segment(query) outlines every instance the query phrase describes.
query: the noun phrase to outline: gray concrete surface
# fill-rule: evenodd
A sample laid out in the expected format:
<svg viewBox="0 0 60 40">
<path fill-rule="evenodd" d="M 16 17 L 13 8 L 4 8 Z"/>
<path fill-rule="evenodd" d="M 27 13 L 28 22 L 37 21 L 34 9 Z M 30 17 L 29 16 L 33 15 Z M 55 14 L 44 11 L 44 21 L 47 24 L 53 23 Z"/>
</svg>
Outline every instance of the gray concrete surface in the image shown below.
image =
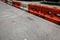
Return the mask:
<svg viewBox="0 0 60 40">
<path fill-rule="evenodd" d="M 45 20 L 41 18 L 28 13 L 22 10 L 15 8 L 4 3 L 0 1 L 0 40 L 60 40 L 60 26 Z"/>
</svg>

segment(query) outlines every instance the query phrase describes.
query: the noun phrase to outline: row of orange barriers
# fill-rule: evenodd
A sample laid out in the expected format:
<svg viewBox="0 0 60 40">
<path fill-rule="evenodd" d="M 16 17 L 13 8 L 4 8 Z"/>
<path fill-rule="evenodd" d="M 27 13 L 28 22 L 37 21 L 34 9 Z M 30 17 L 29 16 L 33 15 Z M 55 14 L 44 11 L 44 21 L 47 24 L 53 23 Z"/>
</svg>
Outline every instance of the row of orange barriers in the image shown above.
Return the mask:
<svg viewBox="0 0 60 40">
<path fill-rule="evenodd" d="M 31 12 L 31 13 L 39 16 L 45 19 L 55 23 L 60 25 L 60 8 L 55 7 L 51 6 L 47 6 L 34 4 L 28 4 L 28 10 L 27 11 Z M 21 2 L 13 1 L 12 2 L 12 6 L 19 8 L 20 8 L 21 4 Z M 7 3 L 7 1 L 4 2 Z"/>
</svg>

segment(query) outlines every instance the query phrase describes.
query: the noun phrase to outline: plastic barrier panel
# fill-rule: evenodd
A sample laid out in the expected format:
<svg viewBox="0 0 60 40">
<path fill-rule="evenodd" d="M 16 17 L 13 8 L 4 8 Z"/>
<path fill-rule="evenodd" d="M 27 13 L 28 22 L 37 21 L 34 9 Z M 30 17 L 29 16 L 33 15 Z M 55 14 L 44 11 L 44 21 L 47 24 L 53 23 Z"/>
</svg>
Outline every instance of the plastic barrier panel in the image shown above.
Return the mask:
<svg viewBox="0 0 60 40">
<path fill-rule="evenodd" d="M 12 2 L 12 6 L 17 7 L 15 8 L 20 8 L 21 4 L 20 2 L 14 1 Z"/>
<path fill-rule="evenodd" d="M 7 1 L 9 0 L 4 0 L 5 3 L 9 2 Z"/>
<path fill-rule="evenodd" d="M 30 9 L 28 11 L 33 13 L 31 14 L 33 14 L 43 17 L 43 18 L 53 22 L 57 24 L 60 24 L 60 10 L 56 9 L 58 8 L 53 7 L 45 6 L 33 4 L 29 4 L 28 7 L 29 5 L 28 9 Z"/>
</svg>

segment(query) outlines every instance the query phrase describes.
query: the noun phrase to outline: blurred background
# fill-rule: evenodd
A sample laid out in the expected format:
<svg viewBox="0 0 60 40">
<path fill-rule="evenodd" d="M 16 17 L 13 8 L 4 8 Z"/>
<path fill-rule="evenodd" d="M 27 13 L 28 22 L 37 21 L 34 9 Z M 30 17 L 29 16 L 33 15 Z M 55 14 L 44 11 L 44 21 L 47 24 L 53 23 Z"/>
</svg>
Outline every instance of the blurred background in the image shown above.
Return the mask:
<svg viewBox="0 0 60 40">
<path fill-rule="evenodd" d="M 20 1 L 50 1 L 55 2 L 59 2 L 60 0 L 17 0 Z"/>
<path fill-rule="evenodd" d="M 38 1 L 43 4 L 54 5 L 56 5 L 60 6 L 60 0 L 16 0 L 19 1 L 36 1 L 34 2 Z"/>
</svg>

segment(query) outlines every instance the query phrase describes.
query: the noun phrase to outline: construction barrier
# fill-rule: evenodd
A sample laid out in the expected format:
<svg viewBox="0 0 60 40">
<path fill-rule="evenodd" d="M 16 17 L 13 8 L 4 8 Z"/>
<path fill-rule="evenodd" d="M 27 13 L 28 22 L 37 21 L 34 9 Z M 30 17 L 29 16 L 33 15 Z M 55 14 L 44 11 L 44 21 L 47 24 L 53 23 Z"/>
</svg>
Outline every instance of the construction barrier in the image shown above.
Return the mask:
<svg viewBox="0 0 60 40">
<path fill-rule="evenodd" d="M 17 7 L 15 8 L 20 8 L 21 4 L 20 2 L 14 1 L 12 2 L 12 6 Z"/>
<path fill-rule="evenodd" d="M 8 0 L 4 0 L 5 3 L 8 3 Z"/>
<path fill-rule="evenodd" d="M 13 6 L 20 9 L 21 7 L 25 8 L 29 9 L 27 11 L 32 13 L 33 14 L 37 15 L 45 19 L 55 23 L 58 24 L 60 24 L 60 8 L 51 6 L 47 6 L 36 4 L 25 4 L 21 2 L 15 1 L 13 1 L 11 2 L 12 6 Z M 9 2 L 8 3 L 10 2 L 6 0 L 5 0 L 5 3 Z M 27 9 L 23 9 L 25 10 Z"/>
<path fill-rule="evenodd" d="M 46 19 L 55 23 L 60 24 L 60 10 L 56 9 L 58 8 L 47 6 L 39 5 L 33 4 L 29 4 L 29 11 L 36 15 L 41 16 L 45 19 Z"/>
</svg>

